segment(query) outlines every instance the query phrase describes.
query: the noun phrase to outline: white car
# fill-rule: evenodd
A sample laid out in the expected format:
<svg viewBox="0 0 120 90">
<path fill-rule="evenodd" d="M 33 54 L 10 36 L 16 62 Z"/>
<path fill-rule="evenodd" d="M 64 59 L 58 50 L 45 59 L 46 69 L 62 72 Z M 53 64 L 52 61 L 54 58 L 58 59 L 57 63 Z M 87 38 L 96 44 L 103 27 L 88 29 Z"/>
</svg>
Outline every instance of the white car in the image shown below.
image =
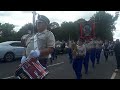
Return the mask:
<svg viewBox="0 0 120 90">
<path fill-rule="evenodd" d="M 17 58 L 23 57 L 22 56 L 22 55 L 25 49 L 23 46 L 22 48 L 21 41 L 8 41 L 0 43 L 0 60 L 3 61 L 12 61 L 16 59 Z"/>
</svg>

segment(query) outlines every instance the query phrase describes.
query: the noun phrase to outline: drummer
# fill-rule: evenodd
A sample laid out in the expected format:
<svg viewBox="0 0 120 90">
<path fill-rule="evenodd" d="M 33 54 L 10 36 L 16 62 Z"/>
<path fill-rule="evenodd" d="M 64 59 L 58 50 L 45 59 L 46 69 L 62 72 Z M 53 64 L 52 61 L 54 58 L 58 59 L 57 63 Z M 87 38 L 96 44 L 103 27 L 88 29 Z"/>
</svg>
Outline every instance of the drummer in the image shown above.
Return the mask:
<svg viewBox="0 0 120 90">
<path fill-rule="evenodd" d="M 40 63 L 45 67 L 47 67 L 46 64 L 47 66 L 47 61 L 49 54 L 51 54 L 53 51 L 55 47 L 55 39 L 54 35 L 51 31 L 47 30 L 47 28 L 50 22 L 48 18 L 46 16 L 42 15 L 38 15 L 38 18 L 36 22 L 37 29 L 37 33 L 31 37 L 27 39 L 26 44 L 27 44 L 26 51 L 26 52 L 22 58 L 21 61 L 23 61 L 27 58 L 26 57 L 30 56 L 31 57 L 39 58 Z M 36 41 L 34 40 L 36 37 L 37 39 Z"/>
</svg>

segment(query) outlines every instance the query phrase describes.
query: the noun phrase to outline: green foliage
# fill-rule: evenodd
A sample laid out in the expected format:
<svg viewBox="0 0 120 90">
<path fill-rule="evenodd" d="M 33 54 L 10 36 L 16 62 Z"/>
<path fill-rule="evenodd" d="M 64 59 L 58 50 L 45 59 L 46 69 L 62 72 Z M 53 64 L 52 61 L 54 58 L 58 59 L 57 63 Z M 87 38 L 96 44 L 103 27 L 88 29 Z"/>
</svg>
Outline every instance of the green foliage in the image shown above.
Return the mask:
<svg viewBox="0 0 120 90">
<path fill-rule="evenodd" d="M 15 40 L 14 35 L 15 37 L 15 31 L 14 30 L 15 26 L 12 24 L 7 23 L 1 24 L 0 22 L 0 28 L 2 32 L 2 34 L 0 38 L 0 42 L 12 40 Z"/>
<path fill-rule="evenodd" d="M 96 12 L 90 19 L 91 21 L 95 21 L 95 33 L 96 37 L 100 37 L 103 40 L 107 39 L 109 40 L 113 40 L 113 31 L 115 31 L 116 30 L 115 25 L 117 20 L 119 16 L 119 12 L 116 12 L 114 17 L 110 14 L 104 11 L 98 11 L 100 12 Z M 56 22 L 52 22 L 50 25 L 49 30 L 51 30 L 55 36 L 56 40 L 60 40 L 61 41 L 63 40 L 68 41 L 69 39 L 74 40 L 75 40 L 75 41 L 79 39 L 80 35 L 80 23 L 84 23 L 86 20 L 83 18 L 81 18 L 73 22 L 64 22 L 60 25 Z M 11 40 L 21 40 L 21 37 L 29 32 L 27 31 L 29 30 L 33 31 L 33 24 L 31 23 L 26 24 L 22 27 L 20 28 L 18 32 L 15 32 L 14 30 L 15 26 L 13 24 L 5 23 L 4 24 L 0 23 L 0 29 L 2 32 L 2 36 L 0 38 L 0 42 Z"/>
<path fill-rule="evenodd" d="M 29 29 L 32 33 L 33 31 L 33 24 L 31 23 L 27 23 L 29 24 L 25 24 L 22 28 L 21 26 L 20 30 L 17 32 L 18 40 L 21 40 L 21 37 L 26 34 L 28 34 Z"/>
<path fill-rule="evenodd" d="M 103 40 L 107 39 L 108 40 L 113 40 L 113 31 L 115 31 L 116 30 L 115 25 L 115 23 L 119 16 L 119 12 L 117 12 L 116 11 L 115 16 L 113 16 L 110 14 L 104 11 L 98 11 L 100 12 L 96 12 L 90 19 L 91 21 L 95 21 L 95 33 L 96 37 L 98 37 L 102 39 Z M 75 40 L 75 41 L 79 39 L 80 35 L 80 23 L 84 23 L 86 20 L 82 18 L 78 19 L 77 21 L 73 22 L 64 22 L 62 23 L 60 28 L 58 29 L 53 29 L 52 31 L 54 34 L 56 38 L 56 40 L 64 40 L 66 41 L 70 39 Z"/>
<path fill-rule="evenodd" d="M 106 11 L 100 11 L 98 12 L 91 17 L 92 21 L 94 19 L 95 20 L 95 24 L 96 28 L 95 29 L 96 37 L 99 37 L 103 40 L 107 39 L 108 40 L 113 40 L 113 31 L 117 30 L 116 29 L 115 26 L 115 22 L 118 18 L 119 17 L 119 13 L 118 12 L 114 15 L 116 16 L 114 18 L 111 14 L 104 12 Z"/>
</svg>

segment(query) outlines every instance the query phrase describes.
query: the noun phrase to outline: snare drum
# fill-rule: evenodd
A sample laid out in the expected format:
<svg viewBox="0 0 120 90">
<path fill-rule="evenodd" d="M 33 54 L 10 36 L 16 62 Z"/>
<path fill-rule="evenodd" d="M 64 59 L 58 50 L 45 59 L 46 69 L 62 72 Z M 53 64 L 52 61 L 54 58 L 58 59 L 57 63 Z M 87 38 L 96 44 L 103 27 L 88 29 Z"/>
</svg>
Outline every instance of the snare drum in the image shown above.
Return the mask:
<svg viewBox="0 0 120 90">
<path fill-rule="evenodd" d="M 32 58 L 28 60 L 27 60 L 22 64 L 20 64 L 15 73 L 15 76 L 19 78 L 20 79 L 42 79 L 49 73 L 46 69 L 46 68 L 42 66 L 36 58 Z"/>
</svg>

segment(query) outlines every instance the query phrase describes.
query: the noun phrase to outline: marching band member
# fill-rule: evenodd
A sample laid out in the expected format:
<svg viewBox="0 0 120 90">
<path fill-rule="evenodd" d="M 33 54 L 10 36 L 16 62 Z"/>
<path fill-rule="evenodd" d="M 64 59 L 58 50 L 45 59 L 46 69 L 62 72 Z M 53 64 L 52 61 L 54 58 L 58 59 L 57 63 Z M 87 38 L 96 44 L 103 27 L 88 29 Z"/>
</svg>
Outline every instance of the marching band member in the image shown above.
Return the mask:
<svg viewBox="0 0 120 90">
<path fill-rule="evenodd" d="M 32 37 L 32 33 L 31 32 L 33 31 L 29 30 L 28 29 L 28 34 L 23 35 L 21 38 L 21 43 L 22 45 L 25 49 L 23 53 L 23 55 L 25 55 L 26 48 L 27 46 L 26 42 L 28 38 Z M 21 63 L 25 62 L 26 59 L 28 59 L 24 56 L 23 56 L 21 60 Z"/>
<path fill-rule="evenodd" d="M 26 43 L 27 39 L 31 37 L 32 35 L 31 30 L 28 30 L 28 34 L 23 35 L 21 38 L 21 42 L 23 47 L 26 47 Z"/>
<path fill-rule="evenodd" d="M 96 39 L 96 54 L 97 64 L 99 64 L 100 58 L 102 47 L 102 42 L 99 38 L 97 41 Z"/>
<path fill-rule="evenodd" d="M 90 55 L 90 44 L 88 38 L 85 43 L 86 50 L 86 54 L 84 60 L 84 64 L 83 62 L 85 70 L 85 74 L 88 74 L 88 68 Z"/>
<path fill-rule="evenodd" d="M 68 52 L 70 63 L 71 64 L 73 60 L 71 59 L 73 59 L 72 52 L 72 43 L 74 42 L 69 41 L 68 44 Z"/>
<path fill-rule="evenodd" d="M 109 52 L 110 50 L 110 55 L 113 56 L 114 47 L 114 43 L 112 41 L 110 44 L 109 50 L 110 48 Z"/>
<path fill-rule="evenodd" d="M 103 46 L 104 54 L 106 62 L 108 60 L 109 50 L 109 44 L 107 40 L 105 40 L 105 42 Z"/>
<path fill-rule="evenodd" d="M 90 57 L 90 58 L 92 62 L 92 66 L 94 69 L 95 65 L 95 61 L 96 49 L 96 45 L 95 40 L 91 39 L 90 46 L 91 46 Z"/>
<path fill-rule="evenodd" d="M 74 70 L 77 77 L 77 79 L 81 79 L 82 75 L 82 73 L 81 75 L 83 61 L 86 54 L 86 49 L 84 44 L 82 43 L 84 42 L 79 40 L 78 43 L 78 45 L 73 44 L 73 50 L 72 48 L 73 52 L 73 70 Z"/>
<path fill-rule="evenodd" d="M 27 45 L 26 50 L 26 54 L 27 58 L 28 56 L 32 57 L 39 58 L 39 60 L 42 66 L 43 65 L 45 68 L 47 64 L 47 60 L 50 53 L 51 54 L 53 52 L 53 48 L 55 48 L 55 38 L 52 32 L 48 30 L 47 29 L 48 26 L 50 22 L 48 18 L 46 16 L 42 15 L 38 15 L 38 20 L 36 22 L 37 29 L 37 33 L 31 37 L 27 39 L 26 43 Z M 35 38 L 37 38 L 36 41 L 35 40 L 34 42 Z M 24 55 L 22 59 L 26 56 Z M 36 47 L 37 46 L 39 47 Z"/>
<path fill-rule="evenodd" d="M 116 60 L 116 67 L 115 71 L 118 72 L 120 69 L 120 43 L 119 39 L 116 39 L 116 41 L 114 49 Z"/>
</svg>

